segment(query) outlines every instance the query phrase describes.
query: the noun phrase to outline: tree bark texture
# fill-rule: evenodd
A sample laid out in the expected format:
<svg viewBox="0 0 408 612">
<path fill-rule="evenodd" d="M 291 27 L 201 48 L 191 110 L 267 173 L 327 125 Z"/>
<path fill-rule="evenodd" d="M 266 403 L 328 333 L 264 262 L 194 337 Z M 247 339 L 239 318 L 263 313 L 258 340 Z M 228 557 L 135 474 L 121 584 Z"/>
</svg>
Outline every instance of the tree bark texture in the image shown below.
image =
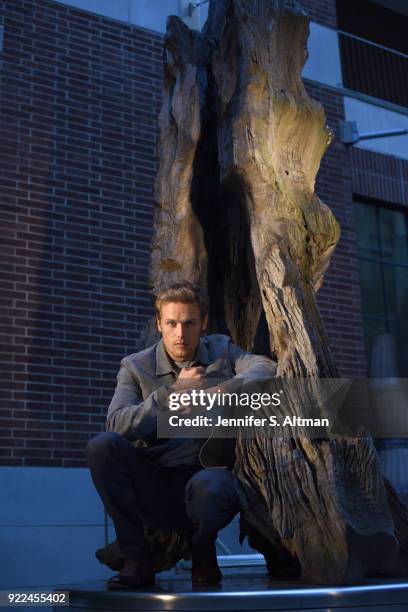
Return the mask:
<svg viewBox="0 0 408 612">
<path fill-rule="evenodd" d="M 300 77 L 307 55 L 308 19 L 296 1 L 285 0 L 211 0 L 204 33 L 192 32 L 177 17 L 169 17 L 165 42 L 163 103 L 159 121 L 159 169 L 156 185 L 157 202 L 150 282 L 155 293 L 176 280 L 189 280 L 207 287 L 210 300 L 210 331 L 227 333 L 243 348 L 271 355 L 278 361 L 278 376 L 285 378 L 339 378 L 315 297 L 339 237 L 339 226 L 329 208 L 315 194 L 315 180 L 321 159 L 332 139 L 322 106 L 308 96 Z M 370 438 L 310 439 L 306 434 L 300 438 L 238 439 L 235 475 L 242 506 L 242 522 L 252 544 L 265 554 L 272 566 L 282 560 L 299 565 L 303 580 L 327 584 L 352 583 L 371 573 L 385 573 L 397 557 L 398 541 L 406 548 L 400 521 L 396 531 L 376 452 Z M 293 414 L 298 412 L 297 399 L 288 400 Z"/>
</svg>

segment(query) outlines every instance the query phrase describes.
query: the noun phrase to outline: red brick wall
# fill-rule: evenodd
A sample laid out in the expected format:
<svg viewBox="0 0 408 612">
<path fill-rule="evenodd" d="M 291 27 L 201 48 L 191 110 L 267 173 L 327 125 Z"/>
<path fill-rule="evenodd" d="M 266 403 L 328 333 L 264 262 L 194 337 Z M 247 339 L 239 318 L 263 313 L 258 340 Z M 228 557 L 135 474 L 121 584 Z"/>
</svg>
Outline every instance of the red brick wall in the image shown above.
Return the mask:
<svg viewBox="0 0 408 612">
<path fill-rule="evenodd" d="M 360 196 L 381 202 L 408 207 L 408 161 L 355 147 L 352 148 L 352 184 L 353 192 L 356 196 Z"/>
<path fill-rule="evenodd" d="M 45 0 L 6 0 L 1 4 L 5 30 L 2 60 L 0 160 L 2 202 L 0 213 L 2 231 L 1 302 L 1 348 L 2 404 L 0 416 L 0 464 L 13 465 L 74 466 L 83 464 L 85 444 L 90 435 L 102 429 L 120 358 L 133 350 L 142 324 L 151 311 L 147 277 L 153 213 L 152 187 L 155 174 L 156 119 L 160 97 L 161 67 L 161 36 Z"/>
</svg>

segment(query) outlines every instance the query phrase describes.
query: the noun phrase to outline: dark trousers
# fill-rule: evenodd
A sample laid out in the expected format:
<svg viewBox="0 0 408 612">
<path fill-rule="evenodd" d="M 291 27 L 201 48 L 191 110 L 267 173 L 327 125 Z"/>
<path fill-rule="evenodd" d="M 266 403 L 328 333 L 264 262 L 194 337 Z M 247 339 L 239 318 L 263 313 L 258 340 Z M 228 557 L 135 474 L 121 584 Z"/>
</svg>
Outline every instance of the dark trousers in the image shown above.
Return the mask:
<svg viewBox="0 0 408 612">
<path fill-rule="evenodd" d="M 234 487 L 231 471 L 226 468 L 202 468 L 189 466 L 181 466 L 170 468 L 162 467 L 146 459 L 143 449 L 134 447 L 124 436 L 113 432 L 104 432 L 91 439 L 87 447 L 88 462 L 94 484 L 114 524 L 118 543 L 125 558 L 142 559 L 150 554 L 144 535 L 144 526 L 181 530 L 187 534 L 193 547 L 203 548 L 216 539 L 218 530 L 227 525 L 239 510 L 239 503 Z"/>
</svg>

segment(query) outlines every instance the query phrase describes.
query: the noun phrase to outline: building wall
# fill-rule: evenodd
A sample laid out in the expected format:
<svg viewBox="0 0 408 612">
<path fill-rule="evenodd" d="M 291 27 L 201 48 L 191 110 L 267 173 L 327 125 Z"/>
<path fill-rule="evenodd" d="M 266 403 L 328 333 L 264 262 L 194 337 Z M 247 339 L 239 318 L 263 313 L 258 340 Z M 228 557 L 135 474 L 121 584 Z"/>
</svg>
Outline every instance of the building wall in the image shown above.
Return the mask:
<svg viewBox="0 0 408 612">
<path fill-rule="evenodd" d="M 2 544 L 0 551 L 0 588 L 46 586 L 48 591 L 58 584 L 82 581 L 86 579 L 107 579 L 112 573 L 107 567 L 99 563 L 94 554 L 97 549 L 105 545 L 106 533 L 111 541 L 115 539 L 106 522 L 103 506 L 91 481 L 89 470 L 76 468 L 28 467 L 23 468 L 10 466 L 1 468 L 2 503 L 0 507 L 0 536 Z"/>
<path fill-rule="evenodd" d="M 344 96 L 345 117 L 348 121 L 356 121 L 359 134 L 378 132 L 390 130 L 407 130 L 405 135 L 401 134 L 384 138 L 380 138 L 361 140 L 352 148 L 364 149 L 376 153 L 383 153 L 385 159 L 397 157 L 404 160 L 408 160 L 408 108 L 404 108 L 400 107 L 398 112 L 389 108 L 382 108 L 376 105 L 352 97 Z M 372 159 L 369 155 L 366 159 Z"/>
<path fill-rule="evenodd" d="M 301 0 L 300 4 L 309 16 L 312 21 L 324 26 L 335 29 L 337 25 L 336 4 L 335 0 Z"/>
<path fill-rule="evenodd" d="M 166 29 L 166 20 L 169 15 L 177 15 L 184 20 L 189 27 L 200 30 L 206 18 L 208 10 L 208 4 L 203 4 L 191 11 L 189 9 L 190 0 L 77 0 L 55 0 L 59 3 L 74 7 L 106 17 L 142 27 L 155 32 L 165 33 Z"/>
<path fill-rule="evenodd" d="M 0 461 L 1 465 L 84 466 L 84 447 L 89 436 L 102 429 L 120 358 L 132 351 L 143 323 L 152 312 L 148 286 L 148 272 L 153 214 L 152 188 L 156 170 L 156 120 L 160 97 L 162 36 L 46 0 L 3 1 L 2 19 L 5 29 L 2 62 L 1 132 L 0 149 L 2 204 L 0 215 L 2 227 L 1 363 L 2 387 Z"/>
<path fill-rule="evenodd" d="M 357 148 L 353 148 L 351 152 L 352 176 L 352 190 L 355 195 L 382 202 L 403 207 L 408 209 L 408 160 L 367 151 Z"/>
</svg>

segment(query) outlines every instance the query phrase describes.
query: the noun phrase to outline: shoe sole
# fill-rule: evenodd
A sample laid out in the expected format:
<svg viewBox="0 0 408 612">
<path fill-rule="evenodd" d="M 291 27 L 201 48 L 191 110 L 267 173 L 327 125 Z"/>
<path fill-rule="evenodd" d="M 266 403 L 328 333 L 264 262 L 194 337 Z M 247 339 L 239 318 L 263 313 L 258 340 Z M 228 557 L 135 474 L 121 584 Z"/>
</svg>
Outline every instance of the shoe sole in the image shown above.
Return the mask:
<svg viewBox="0 0 408 612">
<path fill-rule="evenodd" d="M 107 583 L 107 590 L 132 590 L 144 588 L 151 587 L 155 585 L 155 580 L 137 584 L 133 583 L 129 580 L 118 579 L 114 580 L 110 579 Z"/>
</svg>

